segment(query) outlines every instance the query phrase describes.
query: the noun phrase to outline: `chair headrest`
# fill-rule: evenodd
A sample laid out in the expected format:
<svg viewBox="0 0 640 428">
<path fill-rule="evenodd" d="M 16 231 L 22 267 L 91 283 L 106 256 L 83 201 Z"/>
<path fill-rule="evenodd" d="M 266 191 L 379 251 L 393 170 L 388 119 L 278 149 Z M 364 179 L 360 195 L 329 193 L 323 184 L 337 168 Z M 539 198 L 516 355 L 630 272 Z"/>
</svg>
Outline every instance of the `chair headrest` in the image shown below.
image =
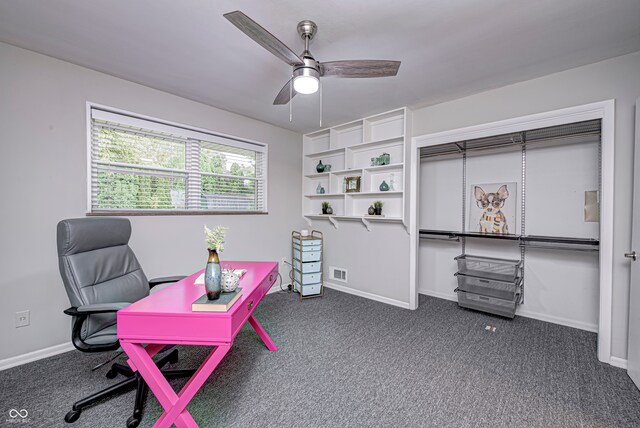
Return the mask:
<svg viewBox="0 0 640 428">
<path fill-rule="evenodd" d="M 57 226 L 57 241 L 58 255 L 63 256 L 90 251 L 98 249 L 128 244 L 131 234 L 131 225 L 129 220 L 125 218 L 109 217 L 107 218 L 86 218 L 68 219 L 60 221 Z"/>
</svg>

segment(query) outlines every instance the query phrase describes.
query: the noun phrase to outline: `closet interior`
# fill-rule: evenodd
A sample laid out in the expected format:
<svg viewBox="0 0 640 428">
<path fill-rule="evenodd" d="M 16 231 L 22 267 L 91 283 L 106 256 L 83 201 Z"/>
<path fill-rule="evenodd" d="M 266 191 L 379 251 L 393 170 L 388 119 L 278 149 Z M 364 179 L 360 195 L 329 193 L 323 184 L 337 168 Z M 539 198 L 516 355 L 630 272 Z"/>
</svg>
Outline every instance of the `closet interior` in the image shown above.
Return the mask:
<svg viewBox="0 0 640 428">
<path fill-rule="evenodd" d="M 601 123 L 599 119 L 424 147 L 420 149 L 419 216 L 419 290 L 424 293 L 457 300 L 460 306 L 512 318 L 516 312 L 596 331 L 598 311 L 599 227 L 599 203 L 601 187 Z M 527 302 L 526 307 L 517 308 Z"/>
</svg>

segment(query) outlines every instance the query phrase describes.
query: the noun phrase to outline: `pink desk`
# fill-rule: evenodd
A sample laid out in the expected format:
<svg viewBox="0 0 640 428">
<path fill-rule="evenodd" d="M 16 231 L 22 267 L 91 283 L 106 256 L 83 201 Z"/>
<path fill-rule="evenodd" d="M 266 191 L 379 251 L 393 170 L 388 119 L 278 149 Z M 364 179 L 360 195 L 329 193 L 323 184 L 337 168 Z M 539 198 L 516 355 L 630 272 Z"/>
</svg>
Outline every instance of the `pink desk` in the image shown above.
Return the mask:
<svg viewBox="0 0 640 428">
<path fill-rule="evenodd" d="M 227 313 L 192 312 L 190 304 L 205 293 L 204 285 L 195 285 L 194 282 L 202 270 L 117 312 L 117 335 L 123 349 L 129 357 L 129 364 L 134 371 L 138 371 L 165 410 L 154 426 L 159 427 L 170 427 L 173 423 L 178 427 L 197 427 L 196 423 L 187 410 L 186 406 L 230 349 L 236 336 L 243 325 L 248 320 L 268 349 L 273 352 L 278 349 L 266 332 L 253 315 L 254 310 L 275 281 L 278 273 L 278 264 L 274 262 L 225 262 L 225 266 L 248 270 L 240 281 L 242 296 Z M 213 350 L 177 395 L 154 363 L 152 357 L 167 344 L 214 346 Z"/>
</svg>

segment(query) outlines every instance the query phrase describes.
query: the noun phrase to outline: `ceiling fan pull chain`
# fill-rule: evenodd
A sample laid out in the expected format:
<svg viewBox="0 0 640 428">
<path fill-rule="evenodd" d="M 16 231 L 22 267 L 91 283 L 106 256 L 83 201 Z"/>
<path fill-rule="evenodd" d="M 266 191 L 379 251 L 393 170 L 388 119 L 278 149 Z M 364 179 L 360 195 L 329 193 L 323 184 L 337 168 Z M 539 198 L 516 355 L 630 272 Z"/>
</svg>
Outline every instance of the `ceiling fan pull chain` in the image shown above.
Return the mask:
<svg viewBox="0 0 640 428">
<path fill-rule="evenodd" d="M 319 112 L 320 116 L 319 121 L 319 126 L 322 127 L 322 84 L 323 83 L 319 82 Z"/>
<path fill-rule="evenodd" d="M 293 96 L 292 92 L 293 84 L 293 73 L 291 79 L 289 82 L 289 93 L 290 91 L 289 98 L 289 104 L 290 116 L 289 114 L 290 124 L 292 121 L 292 109 L 293 99 L 292 101 Z"/>
</svg>

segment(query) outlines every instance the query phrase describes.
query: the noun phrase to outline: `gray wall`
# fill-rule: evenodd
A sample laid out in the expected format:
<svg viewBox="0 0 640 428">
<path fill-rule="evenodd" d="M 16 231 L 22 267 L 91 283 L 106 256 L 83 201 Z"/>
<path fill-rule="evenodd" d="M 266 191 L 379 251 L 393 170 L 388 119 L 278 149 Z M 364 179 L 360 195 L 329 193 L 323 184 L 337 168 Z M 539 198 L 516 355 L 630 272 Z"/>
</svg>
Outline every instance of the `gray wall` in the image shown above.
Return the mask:
<svg viewBox="0 0 640 428">
<path fill-rule="evenodd" d="M 615 196 L 613 298 L 612 355 L 621 358 L 627 358 L 627 344 L 628 305 L 630 268 L 628 260 L 622 254 L 630 248 L 632 218 L 633 148 L 635 102 L 640 93 L 640 52 L 527 81 L 441 104 L 414 110 L 413 131 L 414 136 L 501 120 L 531 114 L 609 99 L 616 99 L 615 118 Z"/>
<path fill-rule="evenodd" d="M 203 234 L 203 224 L 229 226 L 227 245 L 221 260 L 279 260 L 284 256 L 290 257 L 290 231 L 302 227 L 300 202 L 301 184 L 299 163 L 301 158 L 301 135 L 258 121 L 207 106 L 12 46 L 0 43 L 0 179 L 3 189 L 0 197 L 2 208 L 0 227 L 0 297 L 0 359 L 68 342 L 70 338 L 70 318 L 62 313 L 69 304 L 58 273 L 55 239 L 56 224 L 60 219 L 85 216 L 86 207 L 86 131 L 85 102 L 90 101 L 151 116 L 263 142 L 269 144 L 269 214 L 244 216 L 178 216 L 132 217 L 133 235 L 130 243 L 149 277 L 177 274 L 188 274 L 204 267 L 207 258 Z M 31 310 L 31 326 L 15 329 L 14 312 L 26 309 Z"/>
</svg>

